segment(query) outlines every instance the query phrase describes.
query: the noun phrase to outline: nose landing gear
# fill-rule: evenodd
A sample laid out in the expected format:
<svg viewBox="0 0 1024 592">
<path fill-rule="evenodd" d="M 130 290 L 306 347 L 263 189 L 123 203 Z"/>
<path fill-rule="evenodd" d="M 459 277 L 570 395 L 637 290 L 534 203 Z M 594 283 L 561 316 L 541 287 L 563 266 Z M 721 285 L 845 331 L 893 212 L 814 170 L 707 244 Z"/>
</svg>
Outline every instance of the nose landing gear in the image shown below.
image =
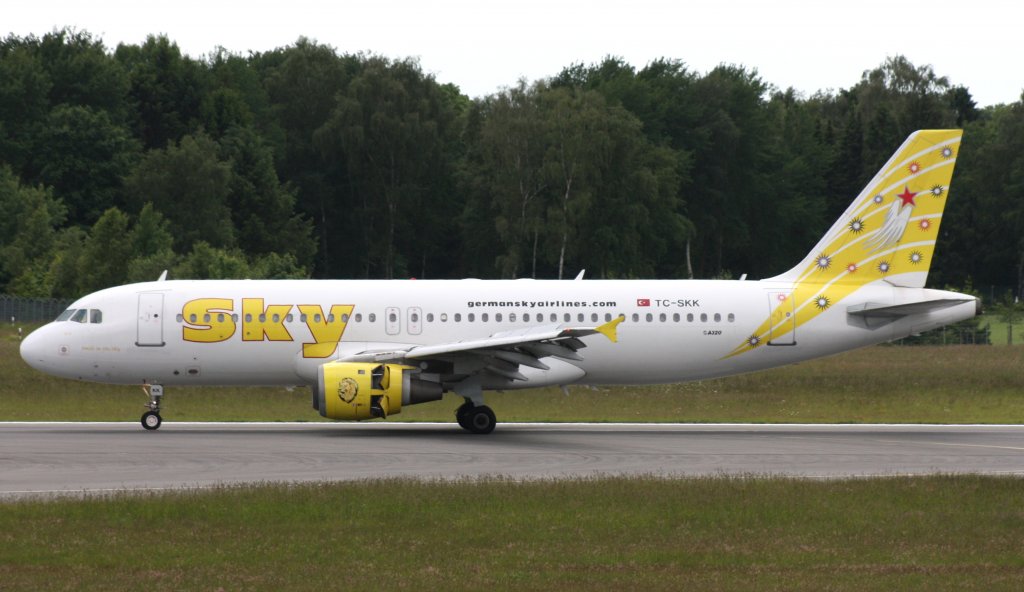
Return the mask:
<svg viewBox="0 0 1024 592">
<path fill-rule="evenodd" d="M 163 386 L 154 384 L 152 385 L 143 385 L 143 389 L 149 398 L 146 407 L 150 410 L 141 416 L 141 423 L 144 428 L 151 431 L 159 428 L 163 422 L 160 413 L 161 407 L 160 402 L 163 395 Z"/>
</svg>

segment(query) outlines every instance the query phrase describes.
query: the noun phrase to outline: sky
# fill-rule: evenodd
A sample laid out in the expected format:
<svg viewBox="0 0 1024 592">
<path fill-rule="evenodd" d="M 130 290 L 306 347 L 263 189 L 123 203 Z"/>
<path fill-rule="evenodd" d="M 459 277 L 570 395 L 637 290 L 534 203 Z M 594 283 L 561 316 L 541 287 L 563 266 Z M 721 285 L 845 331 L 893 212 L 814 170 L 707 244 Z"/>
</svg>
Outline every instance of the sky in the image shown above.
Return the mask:
<svg viewBox="0 0 1024 592">
<path fill-rule="evenodd" d="M 742 65 L 757 71 L 765 82 L 809 95 L 819 90 L 848 88 L 890 56 L 903 55 L 917 66 L 928 65 L 955 85 L 967 86 L 979 106 L 1017 101 L 1024 89 L 1024 71 L 1017 66 L 1024 53 L 1019 30 L 1024 18 L 1024 4 L 1015 1 L 893 0 L 780 0 L 770 1 L 550 0 L 362 0 L 358 2 L 302 0 L 227 2 L 220 0 L 179 0 L 159 3 L 106 0 L 39 0 L 13 3 L 3 10 L 0 29 L 4 34 L 39 35 L 67 26 L 95 34 L 112 50 L 118 43 L 141 44 L 149 34 L 165 34 L 187 54 L 197 59 L 219 47 L 244 55 L 293 44 L 301 35 L 333 47 L 342 53 L 368 52 L 395 58 L 413 57 L 442 83 L 453 83 L 471 97 L 488 95 L 525 77 L 529 81 L 552 76 L 573 63 L 594 64 L 609 55 L 621 57 L 638 68 L 661 56 L 681 60 L 692 70 L 703 73 L 722 63 Z"/>
</svg>

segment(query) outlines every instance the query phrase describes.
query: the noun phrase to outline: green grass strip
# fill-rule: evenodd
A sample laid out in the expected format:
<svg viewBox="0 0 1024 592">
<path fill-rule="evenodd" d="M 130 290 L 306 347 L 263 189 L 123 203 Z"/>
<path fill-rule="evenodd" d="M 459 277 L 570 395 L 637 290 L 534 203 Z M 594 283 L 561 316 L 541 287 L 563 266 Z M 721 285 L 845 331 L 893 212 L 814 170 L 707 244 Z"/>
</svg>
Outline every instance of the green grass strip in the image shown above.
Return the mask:
<svg viewBox="0 0 1024 592">
<path fill-rule="evenodd" d="M 1024 480 L 970 475 L 824 481 L 771 478 L 612 479 L 518 482 L 496 479 L 452 483 L 388 480 L 335 484 L 244 486 L 188 492 L 113 496 L 80 500 L 41 500 L 0 503 L 0 590 L 553 590 L 904 590 L 1019 590 L 1024 577 Z"/>
</svg>

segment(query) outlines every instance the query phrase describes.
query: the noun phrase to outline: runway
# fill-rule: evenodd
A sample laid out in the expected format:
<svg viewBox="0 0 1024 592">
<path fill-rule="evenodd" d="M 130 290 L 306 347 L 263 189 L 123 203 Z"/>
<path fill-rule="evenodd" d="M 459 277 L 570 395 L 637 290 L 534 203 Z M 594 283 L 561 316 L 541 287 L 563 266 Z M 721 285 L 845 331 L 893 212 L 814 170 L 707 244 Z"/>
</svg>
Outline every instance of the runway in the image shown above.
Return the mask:
<svg viewBox="0 0 1024 592">
<path fill-rule="evenodd" d="M 669 476 L 731 474 L 783 475 L 813 478 L 942 473 L 1024 474 L 1024 426 L 656 424 L 502 424 L 489 436 L 470 435 L 453 424 L 394 423 L 334 424 L 241 423 L 225 424 L 167 422 L 157 432 L 147 432 L 134 422 L 128 423 L 0 423 L 0 495 L 5 498 L 49 494 L 179 488 L 262 481 L 287 482 L 402 477 L 455 479 L 499 475 L 520 479 L 605 475 L 646 474 Z"/>
</svg>

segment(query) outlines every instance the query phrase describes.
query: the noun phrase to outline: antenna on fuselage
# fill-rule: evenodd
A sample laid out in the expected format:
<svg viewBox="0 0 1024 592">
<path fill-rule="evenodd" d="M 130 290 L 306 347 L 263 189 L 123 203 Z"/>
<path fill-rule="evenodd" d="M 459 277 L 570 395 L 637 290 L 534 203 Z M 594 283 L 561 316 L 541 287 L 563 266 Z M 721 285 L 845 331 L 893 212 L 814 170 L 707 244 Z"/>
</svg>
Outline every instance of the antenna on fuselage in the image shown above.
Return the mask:
<svg viewBox="0 0 1024 592">
<path fill-rule="evenodd" d="M 158 279 L 155 281 L 161 282 L 166 280 L 168 274 L 168 270 L 165 269 L 160 275 Z"/>
<path fill-rule="evenodd" d="M 575 277 L 575 281 L 578 281 L 583 279 L 586 270 L 585 269 L 581 269 L 577 276 Z"/>
</svg>

